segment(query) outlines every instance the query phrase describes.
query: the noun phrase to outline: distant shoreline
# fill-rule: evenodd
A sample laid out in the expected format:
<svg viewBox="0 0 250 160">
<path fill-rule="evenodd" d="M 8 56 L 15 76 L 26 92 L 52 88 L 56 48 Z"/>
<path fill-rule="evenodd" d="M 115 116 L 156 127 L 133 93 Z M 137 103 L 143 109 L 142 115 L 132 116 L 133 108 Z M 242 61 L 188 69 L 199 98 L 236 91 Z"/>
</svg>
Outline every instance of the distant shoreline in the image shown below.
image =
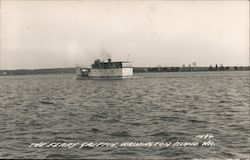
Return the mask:
<svg viewBox="0 0 250 160">
<path fill-rule="evenodd" d="M 192 67 L 188 66 L 190 67 L 133 67 L 134 71 L 134 73 L 138 73 L 155 72 L 195 72 L 214 71 L 245 71 L 250 70 L 250 66 L 232 66 L 222 67 L 224 66 L 216 67 L 211 67 L 213 66 L 207 67 Z M 19 75 L 26 75 L 45 74 L 56 74 L 71 73 L 75 73 L 75 68 L 51 68 L 47 69 L 27 69 L 7 70 L 0 70 L 0 76 Z"/>
</svg>

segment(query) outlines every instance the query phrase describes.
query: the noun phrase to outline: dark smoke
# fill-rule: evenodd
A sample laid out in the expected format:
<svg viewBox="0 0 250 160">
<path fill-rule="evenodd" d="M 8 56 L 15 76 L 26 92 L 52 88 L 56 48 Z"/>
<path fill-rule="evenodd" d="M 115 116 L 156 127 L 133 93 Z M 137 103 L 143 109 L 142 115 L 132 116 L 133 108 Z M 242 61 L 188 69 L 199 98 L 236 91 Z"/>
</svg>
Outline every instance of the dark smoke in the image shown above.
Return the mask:
<svg viewBox="0 0 250 160">
<path fill-rule="evenodd" d="M 103 60 L 111 58 L 110 59 L 112 58 L 111 53 L 110 53 L 104 48 L 101 49 L 101 54 L 100 59 L 104 59 Z"/>
</svg>

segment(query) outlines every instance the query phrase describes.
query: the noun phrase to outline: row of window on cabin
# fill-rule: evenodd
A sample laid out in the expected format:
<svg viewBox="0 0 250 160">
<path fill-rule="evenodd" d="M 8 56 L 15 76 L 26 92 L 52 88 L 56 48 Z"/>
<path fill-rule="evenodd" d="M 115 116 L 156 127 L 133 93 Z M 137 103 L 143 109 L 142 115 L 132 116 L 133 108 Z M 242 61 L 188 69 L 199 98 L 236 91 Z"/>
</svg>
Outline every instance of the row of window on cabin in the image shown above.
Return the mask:
<svg viewBox="0 0 250 160">
<path fill-rule="evenodd" d="M 122 63 L 96 63 L 92 65 L 92 68 L 95 69 L 102 69 L 117 68 L 122 68 Z"/>
</svg>

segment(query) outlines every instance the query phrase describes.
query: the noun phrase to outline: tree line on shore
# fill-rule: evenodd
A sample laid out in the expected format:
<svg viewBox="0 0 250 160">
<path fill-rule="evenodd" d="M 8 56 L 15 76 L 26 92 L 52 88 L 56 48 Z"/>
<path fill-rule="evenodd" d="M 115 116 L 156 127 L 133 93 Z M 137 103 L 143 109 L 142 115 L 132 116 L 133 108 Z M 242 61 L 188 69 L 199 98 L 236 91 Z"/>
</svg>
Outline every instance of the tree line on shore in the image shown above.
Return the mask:
<svg viewBox="0 0 250 160">
<path fill-rule="evenodd" d="M 221 65 L 222 66 L 215 65 L 214 68 L 211 64 L 209 67 L 191 67 L 193 66 L 185 67 L 163 67 L 159 66 L 155 67 L 138 67 L 134 68 L 134 71 L 137 72 L 190 72 L 207 71 L 229 71 L 246 70 L 250 70 L 250 67 L 248 66 L 227 66 L 225 67 Z"/>
<path fill-rule="evenodd" d="M 135 73 L 138 72 L 189 72 L 208 71 L 231 71 L 246 70 L 250 70 L 250 67 L 248 66 L 227 66 L 225 67 L 221 65 L 222 66 L 215 65 L 214 68 L 211 64 L 209 67 L 190 67 L 192 66 L 186 67 L 163 67 L 159 66 L 155 67 L 133 67 L 133 69 Z M 52 74 L 71 73 L 75 73 L 75 68 L 53 68 L 49 69 L 36 69 L 28 70 L 30 69 L 11 70 L 0 70 L 0 76 L 3 75 L 20 75 L 39 74 Z"/>
</svg>

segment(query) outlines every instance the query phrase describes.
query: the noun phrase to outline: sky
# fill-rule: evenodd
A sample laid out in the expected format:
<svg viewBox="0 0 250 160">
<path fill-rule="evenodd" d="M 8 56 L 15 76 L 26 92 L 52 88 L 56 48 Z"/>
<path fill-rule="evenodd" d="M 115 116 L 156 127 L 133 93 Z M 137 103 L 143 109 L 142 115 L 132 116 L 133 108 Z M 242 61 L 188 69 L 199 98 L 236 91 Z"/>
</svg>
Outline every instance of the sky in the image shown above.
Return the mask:
<svg viewBox="0 0 250 160">
<path fill-rule="evenodd" d="M 139 0 L 135 1 L 117 1 L 119 0 L 95 1 L 82 0 L 74 1 L 49 1 L 29 1 L 1 0 L 0 3 L 0 52 L 0 69 L 23 69 L 54 68 L 75 67 L 75 65 L 89 66 L 97 58 L 103 59 L 110 56 L 114 61 L 119 60 L 131 60 L 134 67 L 173 66 L 179 66 L 191 64 L 196 61 L 197 66 L 221 65 L 228 66 L 249 66 L 249 1 L 155 1 L 143 1 Z"/>
</svg>

